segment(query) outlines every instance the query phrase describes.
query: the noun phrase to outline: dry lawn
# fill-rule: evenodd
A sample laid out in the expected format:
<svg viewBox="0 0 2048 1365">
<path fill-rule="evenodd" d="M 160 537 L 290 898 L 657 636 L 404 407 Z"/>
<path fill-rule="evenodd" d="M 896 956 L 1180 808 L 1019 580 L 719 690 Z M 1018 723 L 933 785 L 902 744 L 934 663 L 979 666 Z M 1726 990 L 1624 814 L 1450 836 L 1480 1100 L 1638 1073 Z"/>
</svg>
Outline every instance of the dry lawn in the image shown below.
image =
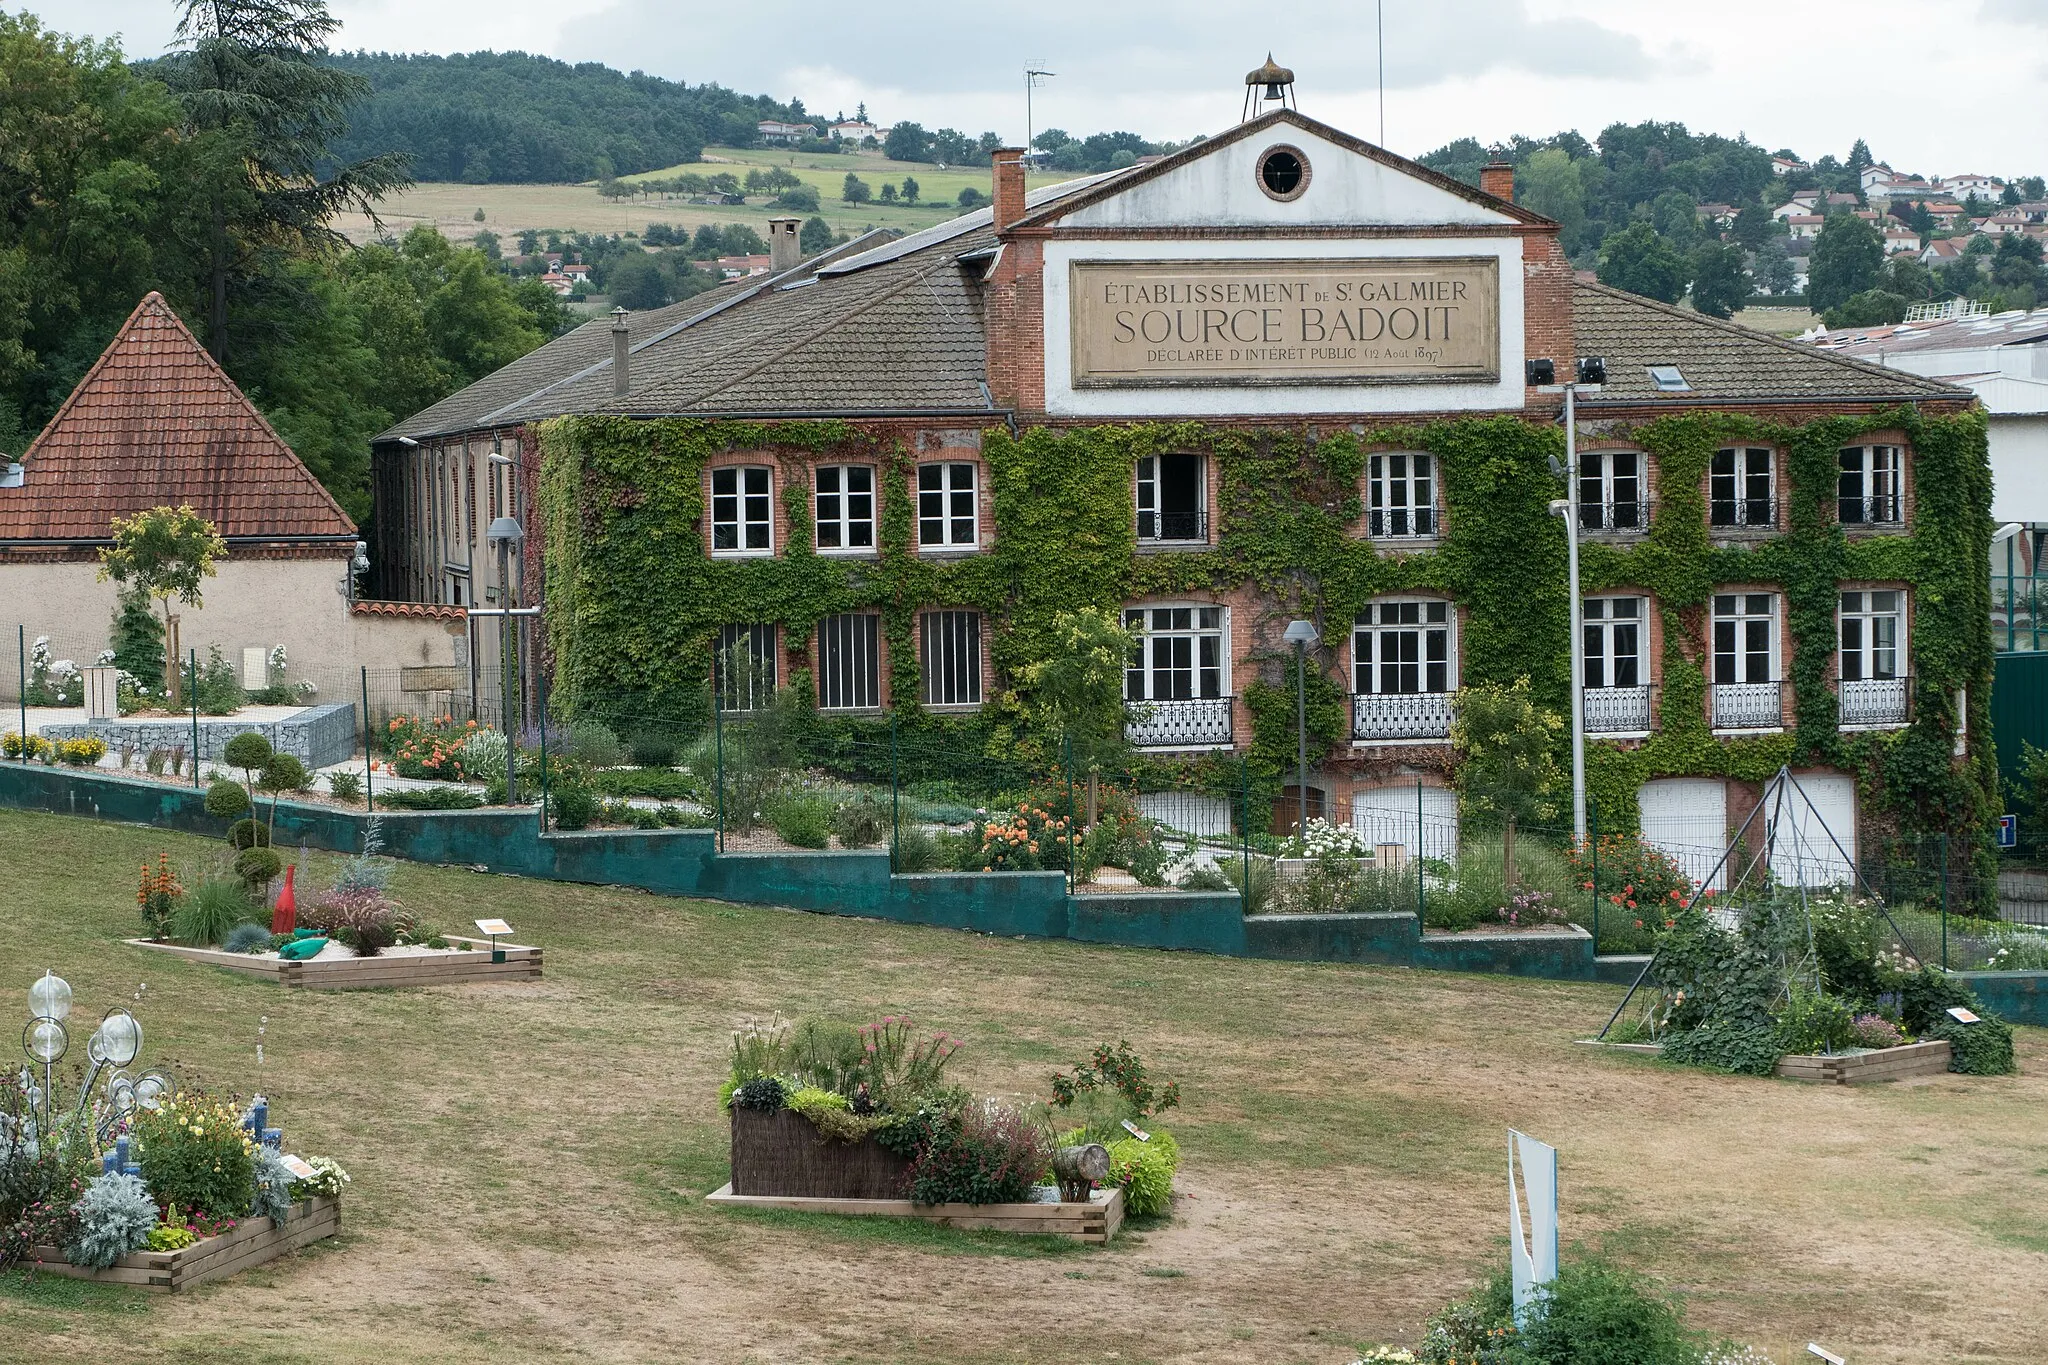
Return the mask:
<svg viewBox="0 0 2048 1365">
<path fill-rule="evenodd" d="M 135 867 L 162 846 L 186 861 L 212 855 L 204 840 L 61 817 L 0 813 L 0 985 L 13 992 L 46 965 L 69 976 L 87 1015 L 142 992 L 148 1057 L 220 1089 L 264 1089 L 294 1151 L 335 1154 L 354 1174 L 342 1240 L 171 1301 L 48 1278 L 0 1284 L 0 1359 L 297 1362 L 302 1361 L 1350 1361 L 1361 1344 L 1415 1339 L 1422 1319 L 1504 1255 L 1503 1128 L 1513 1124 L 1559 1145 L 1565 1238 L 1628 1259 L 1686 1292 L 1695 1325 L 1760 1345 L 1783 1365 L 1816 1339 L 1860 1365 L 2047 1360 L 2048 1038 L 2022 1031 L 2022 1076 L 1846 1090 L 1715 1076 L 1574 1048 L 1615 1002 L 1611 988 L 1028 942 L 406 866 L 395 883 L 403 899 L 446 928 L 496 912 L 550 952 L 545 982 L 405 993 L 302 994 L 126 948 Z M 861 1018 L 892 1011 L 967 1037 L 960 1078 L 985 1090 L 1026 1093 L 1097 1040 L 1126 1036 L 1187 1092 L 1171 1124 L 1186 1154 L 1178 1215 L 1102 1251 L 895 1225 L 711 1210 L 700 1198 L 725 1180 L 724 1136 L 714 1098 L 732 1025 L 777 1010 Z M 266 1019 L 266 1064 L 258 1074 L 255 1035 Z"/>
</svg>

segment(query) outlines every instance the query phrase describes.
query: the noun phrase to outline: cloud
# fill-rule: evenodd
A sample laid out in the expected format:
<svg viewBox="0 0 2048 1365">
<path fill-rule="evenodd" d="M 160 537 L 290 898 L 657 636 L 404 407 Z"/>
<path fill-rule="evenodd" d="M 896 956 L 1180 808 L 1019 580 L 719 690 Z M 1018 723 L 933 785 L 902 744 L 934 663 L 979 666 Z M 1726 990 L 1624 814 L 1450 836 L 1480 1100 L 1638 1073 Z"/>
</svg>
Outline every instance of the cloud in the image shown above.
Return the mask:
<svg viewBox="0 0 2048 1365">
<path fill-rule="evenodd" d="M 1984 17 L 1999 21 L 2048 27 L 2048 0 L 1983 0 L 1981 11 Z"/>
<path fill-rule="evenodd" d="M 1242 5 L 1218 0 L 1105 5 L 1096 0 L 1044 0 L 1034 4 L 967 8 L 938 0 L 905 0 L 889 9 L 887 22 L 820 24 L 813 8 L 787 0 L 705 9 L 679 25 L 667 0 L 618 0 L 562 33 L 563 56 L 630 64 L 655 74 L 813 99 L 787 82 L 798 71 L 830 68 L 869 90 L 916 90 L 929 95 L 1016 90 L 1027 59 L 1059 71 L 1062 88 L 1112 100 L 1149 91 L 1238 90 L 1243 76 L 1271 51 L 1305 86 L 1327 91 L 1373 87 L 1377 61 L 1374 9 L 1358 0 L 1300 0 L 1265 12 L 1249 38 Z M 1389 5 L 1386 14 L 1386 69 L 1389 88 L 1414 88 L 1500 70 L 1539 72 L 1550 76 L 1637 80 L 1654 74 L 1659 64 L 1639 39 L 1581 18 L 1532 18 L 1526 0 L 1466 0 L 1458 5 Z"/>
</svg>

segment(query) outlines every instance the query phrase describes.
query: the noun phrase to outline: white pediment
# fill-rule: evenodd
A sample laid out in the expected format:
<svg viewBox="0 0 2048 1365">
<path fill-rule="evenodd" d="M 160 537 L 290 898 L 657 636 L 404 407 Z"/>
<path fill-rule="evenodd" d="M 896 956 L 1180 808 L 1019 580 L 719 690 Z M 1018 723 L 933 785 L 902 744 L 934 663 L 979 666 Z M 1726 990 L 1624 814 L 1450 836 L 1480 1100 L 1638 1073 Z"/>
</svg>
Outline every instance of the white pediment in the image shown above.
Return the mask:
<svg viewBox="0 0 2048 1365">
<path fill-rule="evenodd" d="M 1255 132 L 1196 155 L 1060 217 L 1058 226 L 1096 228 L 1234 227 L 1507 226 L 1521 221 L 1514 216 L 1451 190 L 1398 165 L 1391 165 L 1297 124 L 1277 120 Z M 1292 200 L 1279 200 L 1260 188 L 1259 167 L 1269 150 L 1283 145 L 1297 150 L 1308 160 L 1308 187 Z"/>
</svg>

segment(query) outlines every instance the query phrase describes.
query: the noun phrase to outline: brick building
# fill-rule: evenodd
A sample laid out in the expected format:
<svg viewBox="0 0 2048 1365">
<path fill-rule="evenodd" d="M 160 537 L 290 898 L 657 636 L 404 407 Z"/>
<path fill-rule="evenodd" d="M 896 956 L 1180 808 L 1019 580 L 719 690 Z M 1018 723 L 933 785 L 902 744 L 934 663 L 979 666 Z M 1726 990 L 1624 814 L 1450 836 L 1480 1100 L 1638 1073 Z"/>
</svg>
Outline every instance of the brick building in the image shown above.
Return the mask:
<svg viewBox="0 0 2048 1365">
<path fill-rule="evenodd" d="M 1529 674 L 1549 705 L 1570 706 L 1561 503 L 1587 539 L 1584 701 L 1608 821 L 1689 851 L 1717 846 L 1756 799 L 1761 765 L 1806 767 L 1832 825 L 1855 826 L 1856 778 L 1884 742 L 1978 745 L 1980 611 L 1967 628 L 1929 617 L 1941 664 L 1917 661 L 1928 563 L 1980 581 L 1984 447 L 1966 390 L 1791 344 L 1573 278 L 1553 223 L 1512 202 L 1512 170 L 1490 166 L 1476 189 L 1287 109 L 1145 165 L 1026 193 L 1018 151 L 996 152 L 992 206 L 897 240 L 863 239 L 804 262 L 783 234 L 770 273 L 672 307 L 580 329 L 385 433 L 376 450 L 380 592 L 452 603 L 495 597 L 475 528 L 506 509 L 526 522 L 524 598 L 544 595 L 559 696 L 601 714 L 607 692 L 686 711 L 716 650 L 743 648 L 779 683 L 801 683 L 822 710 L 971 725 L 975 710 L 1015 712 L 1012 690 L 1057 609 L 1115 605 L 1144 637 L 1127 675 L 1133 746 L 1175 762 L 1249 751 L 1283 784 L 1294 744 L 1288 620 L 1317 621 L 1318 754 L 1309 800 L 1338 818 L 1413 841 L 1417 803 L 1446 830 L 1458 817 L 1448 728 L 1460 686 Z M 1579 478 L 1571 489 L 1547 464 L 1564 453 L 1557 388 L 1531 382 L 1528 361 L 1604 357 L 1606 385 L 1579 398 Z M 1938 465 L 1915 445 L 1939 430 Z"/>
</svg>

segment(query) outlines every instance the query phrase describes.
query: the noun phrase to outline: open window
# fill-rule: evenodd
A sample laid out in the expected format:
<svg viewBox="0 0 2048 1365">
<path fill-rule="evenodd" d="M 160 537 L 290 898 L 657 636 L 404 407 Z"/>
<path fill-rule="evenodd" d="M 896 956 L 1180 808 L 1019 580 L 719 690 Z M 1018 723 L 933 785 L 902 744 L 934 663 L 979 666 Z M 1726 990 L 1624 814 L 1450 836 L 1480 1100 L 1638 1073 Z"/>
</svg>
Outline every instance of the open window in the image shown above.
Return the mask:
<svg viewBox="0 0 2048 1365">
<path fill-rule="evenodd" d="M 1146 543 L 1207 542 L 1208 536 L 1204 457 L 1192 453 L 1140 457 L 1137 463 L 1136 507 L 1138 540 Z"/>
</svg>

